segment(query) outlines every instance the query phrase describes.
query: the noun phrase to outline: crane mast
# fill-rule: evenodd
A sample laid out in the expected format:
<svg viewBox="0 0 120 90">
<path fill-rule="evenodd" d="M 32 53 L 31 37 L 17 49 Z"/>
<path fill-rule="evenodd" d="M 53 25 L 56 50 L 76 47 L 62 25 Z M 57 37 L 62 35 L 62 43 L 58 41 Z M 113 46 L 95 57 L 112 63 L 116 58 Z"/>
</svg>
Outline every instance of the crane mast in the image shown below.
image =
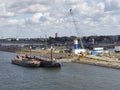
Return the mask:
<svg viewBox="0 0 120 90">
<path fill-rule="evenodd" d="M 80 39 L 81 48 L 84 49 L 84 47 L 83 43 L 78 30 L 76 21 L 75 20 L 72 9 L 70 9 L 70 14 L 72 18 L 75 29 L 77 36 L 78 37 L 80 37 L 79 39 Z"/>
</svg>

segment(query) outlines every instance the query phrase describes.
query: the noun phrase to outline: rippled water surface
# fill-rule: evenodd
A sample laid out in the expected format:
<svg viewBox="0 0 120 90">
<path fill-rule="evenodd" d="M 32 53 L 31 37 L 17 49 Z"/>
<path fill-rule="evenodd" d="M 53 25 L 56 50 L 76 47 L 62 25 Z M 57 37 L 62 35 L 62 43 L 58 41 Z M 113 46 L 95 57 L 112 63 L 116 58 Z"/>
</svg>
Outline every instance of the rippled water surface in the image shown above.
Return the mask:
<svg viewBox="0 0 120 90">
<path fill-rule="evenodd" d="M 119 69 L 115 69 L 100 67 L 82 64 L 74 63 L 63 63 L 61 68 L 57 69 L 49 68 L 28 68 L 15 65 L 11 64 L 11 59 L 14 58 L 15 54 L 14 53 L 2 52 L 1 50 L 0 55 L 0 90 L 120 90 L 120 71 Z"/>
</svg>

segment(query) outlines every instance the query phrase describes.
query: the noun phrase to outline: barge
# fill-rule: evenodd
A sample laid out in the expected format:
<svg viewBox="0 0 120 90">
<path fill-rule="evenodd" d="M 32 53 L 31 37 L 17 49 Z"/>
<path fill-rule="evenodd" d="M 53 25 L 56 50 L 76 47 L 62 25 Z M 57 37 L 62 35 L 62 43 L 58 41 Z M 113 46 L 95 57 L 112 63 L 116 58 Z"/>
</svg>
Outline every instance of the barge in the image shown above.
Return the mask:
<svg viewBox="0 0 120 90">
<path fill-rule="evenodd" d="M 33 58 L 23 55 L 18 55 L 13 59 L 12 60 L 12 64 L 14 64 L 26 67 L 39 67 L 41 62 L 36 60 Z"/>
<path fill-rule="evenodd" d="M 32 57 L 25 55 L 18 55 L 12 60 L 12 64 L 14 64 L 27 67 L 61 67 L 61 64 L 54 61 L 48 60 L 50 61 L 46 60 L 45 60 L 35 57 L 36 56 Z"/>
<path fill-rule="evenodd" d="M 45 60 L 35 57 L 34 58 L 34 59 L 41 62 L 40 65 L 40 67 L 61 67 L 61 64 L 55 61 L 51 60 Z"/>
</svg>

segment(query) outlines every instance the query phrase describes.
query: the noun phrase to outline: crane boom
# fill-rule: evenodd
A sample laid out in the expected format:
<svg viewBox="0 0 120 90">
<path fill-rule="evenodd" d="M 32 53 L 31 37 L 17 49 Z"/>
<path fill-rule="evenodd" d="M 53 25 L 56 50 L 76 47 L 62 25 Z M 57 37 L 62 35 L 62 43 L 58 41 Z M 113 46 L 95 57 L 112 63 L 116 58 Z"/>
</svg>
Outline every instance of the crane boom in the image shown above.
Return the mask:
<svg viewBox="0 0 120 90">
<path fill-rule="evenodd" d="M 77 24 L 73 15 L 72 9 L 70 9 L 70 14 L 73 20 L 73 22 L 77 36 L 78 37 L 80 37 L 80 40 L 81 48 L 85 49 L 84 48 L 84 46 L 81 38 L 77 27 Z"/>
</svg>

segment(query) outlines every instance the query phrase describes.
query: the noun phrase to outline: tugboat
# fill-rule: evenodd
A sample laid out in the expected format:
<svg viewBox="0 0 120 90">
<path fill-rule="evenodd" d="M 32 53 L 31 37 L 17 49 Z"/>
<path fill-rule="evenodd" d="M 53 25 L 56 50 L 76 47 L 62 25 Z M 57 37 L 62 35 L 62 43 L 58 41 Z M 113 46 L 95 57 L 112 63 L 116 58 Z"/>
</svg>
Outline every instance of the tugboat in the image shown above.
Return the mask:
<svg viewBox="0 0 120 90">
<path fill-rule="evenodd" d="M 12 60 L 12 64 L 14 64 L 27 67 L 39 67 L 41 63 L 41 61 L 37 61 L 37 60 L 31 57 L 29 57 L 26 55 L 18 55 Z"/>
</svg>

